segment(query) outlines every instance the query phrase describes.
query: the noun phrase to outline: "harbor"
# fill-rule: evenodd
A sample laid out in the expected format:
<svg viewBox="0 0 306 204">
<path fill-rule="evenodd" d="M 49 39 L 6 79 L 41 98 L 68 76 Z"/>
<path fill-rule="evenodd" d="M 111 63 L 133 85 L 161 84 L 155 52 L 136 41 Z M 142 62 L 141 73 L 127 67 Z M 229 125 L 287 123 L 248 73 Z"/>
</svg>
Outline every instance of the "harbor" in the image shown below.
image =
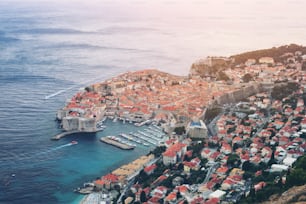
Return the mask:
<svg viewBox="0 0 306 204">
<path fill-rule="evenodd" d="M 140 145 L 147 147 L 154 146 L 158 146 L 164 142 L 168 138 L 166 134 L 161 131 L 161 129 L 156 128 L 153 126 L 149 126 L 144 129 L 135 131 L 136 132 L 131 132 L 127 134 L 125 133 L 121 133 L 117 135 L 119 136 L 111 136 L 101 137 L 100 140 L 101 141 L 125 150 L 131 150 Z"/>
</svg>

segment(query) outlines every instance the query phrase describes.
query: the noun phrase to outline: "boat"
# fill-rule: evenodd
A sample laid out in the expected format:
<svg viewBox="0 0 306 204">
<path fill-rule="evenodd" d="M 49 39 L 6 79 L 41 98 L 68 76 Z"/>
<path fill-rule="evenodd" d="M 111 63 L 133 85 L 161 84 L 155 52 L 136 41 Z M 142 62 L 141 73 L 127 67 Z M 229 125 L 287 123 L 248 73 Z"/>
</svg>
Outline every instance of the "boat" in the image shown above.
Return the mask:
<svg viewBox="0 0 306 204">
<path fill-rule="evenodd" d="M 78 144 L 78 142 L 74 140 L 75 141 L 71 141 L 70 144 L 74 145 Z"/>
</svg>

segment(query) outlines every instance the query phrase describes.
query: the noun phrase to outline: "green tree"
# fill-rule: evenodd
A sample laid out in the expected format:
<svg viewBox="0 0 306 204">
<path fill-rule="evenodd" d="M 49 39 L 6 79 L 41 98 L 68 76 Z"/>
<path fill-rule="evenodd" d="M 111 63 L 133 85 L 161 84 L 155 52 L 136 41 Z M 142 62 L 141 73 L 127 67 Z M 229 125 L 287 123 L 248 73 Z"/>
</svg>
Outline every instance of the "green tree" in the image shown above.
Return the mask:
<svg viewBox="0 0 306 204">
<path fill-rule="evenodd" d="M 174 132 L 178 135 L 182 135 L 186 133 L 185 127 L 183 126 L 179 126 L 181 127 L 176 127 L 174 130 Z"/>
<path fill-rule="evenodd" d="M 252 171 L 252 170 L 254 166 L 251 162 L 250 164 L 250 161 L 245 161 L 242 165 L 242 170 L 245 171 Z"/>
<path fill-rule="evenodd" d="M 305 71 L 306 71 L 306 61 L 303 61 L 302 66 L 302 70 Z"/>
<path fill-rule="evenodd" d="M 230 154 L 227 161 L 227 165 L 230 167 L 237 167 L 239 166 L 241 162 L 239 156 L 236 154 Z"/>
<path fill-rule="evenodd" d="M 303 169 L 299 168 L 298 169 L 294 169 L 290 174 L 287 179 L 286 185 L 289 187 L 291 187 L 297 185 L 297 186 L 302 185 L 306 183 L 306 173 Z"/>
<path fill-rule="evenodd" d="M 247 73 L 242 77 L 242 79 L 244 83 L 248 83 L 249 81 L 253 80 L 253 76 L 251 74 Z"/>
<path fill-rule="evenodd" d="M 146 194 L 143 190 L 140 195 L 140 199 L 141 203 L 143 203 L 147 201 L 147 199 Z"/>
<path fill-rule="evenodd" d="M 86 88 L 85 86 L 85 91 L 87 92 L 91 92 L 92 90 L 92 88 L 87 86 Z"/>
<path fill-rule="evenodd" d="M 306 156 L 303 156 L 299 158 L 294 165 L 295 168 L 300 168 L 304 170 L 306 170 Z"/>
<path fill-rule="evenodd" d="M 157 157 L 161 156 L 161 155 L 164 151 L 165 153 L 166 147 L 164 146 L 160 146 L 156 147 L 152 152 L 151 150 L 149 154 L 154 154 L 156 158 Z"/>
</svg>

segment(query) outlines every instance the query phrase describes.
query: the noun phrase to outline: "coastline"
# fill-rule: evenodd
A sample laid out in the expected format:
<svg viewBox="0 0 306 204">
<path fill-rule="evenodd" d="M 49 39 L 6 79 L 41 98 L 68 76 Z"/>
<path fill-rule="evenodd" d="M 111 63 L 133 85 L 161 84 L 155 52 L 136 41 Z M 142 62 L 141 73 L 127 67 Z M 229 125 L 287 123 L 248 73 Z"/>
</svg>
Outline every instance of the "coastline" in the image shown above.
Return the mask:
<svg viewBox="0 0 306 204">
<path fill-rule="evenodd" d="M 248 82 L 240 81 L 240 79 L 233 80 L 231 84 L 224 81 L 205 81 L 205 78 L 200 79 L 195 77 L 186 79 L 178 78 L 172 75 L 166 73 L 149 70 L 138 71 L 138 72 L 123 74 L 112 79 L 86 87 L 85 92 L 77 94 L 62 111 L 60 115 L 66 125 L 66 129 L 84 127 L 85 123 L 92 125 L 97 113 L 104 116 L 119 118 L 139 124 L 147 120 L 152 120 L 160 124 L 161 120 L 168 134 L 174 131 L 175 125 L 186 126 L 186 122 L 193 120 L 194 117 L 201 119 L 205 117 L 206 110 L 212 108 L 221 106 L 227 103 L 235 103 L 252 95 L 265 91 L 271 91 L 274 87 L 278 86 L 275 80 L 279 78 L 275 77 L 270 80 L 264 80 L 260 78 Z M 111 189 L 111 184 L 117 184 L 118 178 L 104 183 L 103 176 L 94 185 L 100 189 Z M 108 138 L 103 137 L 99 140 L 125 150 L 132 148 Z M 132 162 L 119 168 L 125 175 L 120 184 L 128 184 L 130 180 L 128 178 L 132 175 L 137 175 L 135 171 L 133 174 L 125 173 L 130 169 L 123 167 L 132 165 Z M 80 203 L 90 203 L 89 200 L 96 199 L 100 195 L 96 195 L 92 192 L 81 200 Z M 82 110 L 82 103 L 90 101 L 90 108 Z M 274 68 L 280 72 L 286 68 L 282 65 L 278 65 Z M 255 67 L 250 67 L 261 73 L 262 65 Z M 294 75 L 298 72 L 285 73 L 283 77 Z M 181 121 L 174 120 L 171 116 L 182 117 Z M 82 117 L 82 113 L 86 118 L 81 121 L 75 120 Z M 136 78 L 133 82 L 129 83 L 127 79 L 131 79 Z M 166 115 L 165 120 L 162 116 L 161 112 Z M 166 88 L 168 91 L 159 92 Z M 116 177 L 121 174 L 112 174 Z M 265 68 L 270 69 L 266 63 Z M 179 91 L 180 87 L 185 91 Z M 95 111 L 94 117 L 88 114 L 93 114 Z M 204 97 L 202 94 L 209 94 Z M 74 111 L 73 115 L 69 115 L 73 111 Z M 119 190 L 119 195 L 123 194 Z M 199 91 L 203 91 L 200 95 Z"/>
<path fill-rule="evenodd" d="M 79 194 L 76 199 L 71 203 L 74 204 L 83 204 L 85 200 L 88 195 L 85 195 Z"/>
</svg>

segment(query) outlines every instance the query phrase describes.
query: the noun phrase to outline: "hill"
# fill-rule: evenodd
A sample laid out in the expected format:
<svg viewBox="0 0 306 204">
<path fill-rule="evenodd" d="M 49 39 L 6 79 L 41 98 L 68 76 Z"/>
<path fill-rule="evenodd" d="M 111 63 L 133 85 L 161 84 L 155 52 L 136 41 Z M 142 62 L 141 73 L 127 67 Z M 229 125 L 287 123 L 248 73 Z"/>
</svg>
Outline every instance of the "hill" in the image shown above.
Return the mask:
<svg viewBox="0 0 306 204">
<path fill-rule="evenodd" d="M 262 204 L 278 204 L 297 203 L 305 203 L 306 199 L 306 185 L 302 185 L 304 186 L 296 186 L 289 189 L 283 193 L 281 195 L 277 194 L 271 196 L 268 201 L 262 202 Z"/>
<path fill-rule="evenodd" d="M 306 47 L 295 44 L 291 44 L 289 45 L 284 45 L 279 47 L 275 47 L 267 49 L 256 50 L 234 55 L 228 57 L 208 56 L 207 58 L 198 60 L 192 64 L 189 72 L 189 76 L 196 76 L 202 78 L 209 77 L 209 79 L 222 80 L 226 81 L 230 80 L 224 71 L 230 68 L 234 68 L 236 65 L 240 65 L 245 63 L 249 59 L 255 59 L 258 64 L 260 58 L 265 57 L 272 57 L 275 63 L 279 63 L 288 64 L 290 58 L 294 58 L 293 61 L 298 60 L 296 61 L 302 62 L 302 58 L 301 55 L 306 54 Z M 306 68 L 306 62 L 302 66 Z M 244 67 L 243 65 L 239 67 Z"/>
<path fill-rule="evenodd" d="M 277 62 L 283 62 L 284 58 L 284 54 L 289 53 L 293 53 L 293 55 L 296 51 L 300 51 L 305 54 L 306 52 L 306 47 L 294 44 L 289 44 L 291 45 L 285 45 L 275 48 L 277 47 L 275 47 L 268 49 L 257 50 L 243 53 L 231 56 L 230 58 L 233 58 L 235 62 L 234 64 L 237 65 L 243 63 L 244 63 L 249 59 L 256 59 L 257 62 L 259 58 L 264 57 L 270 57 L 274 58 L 274 61 Z"/>
</svg>

